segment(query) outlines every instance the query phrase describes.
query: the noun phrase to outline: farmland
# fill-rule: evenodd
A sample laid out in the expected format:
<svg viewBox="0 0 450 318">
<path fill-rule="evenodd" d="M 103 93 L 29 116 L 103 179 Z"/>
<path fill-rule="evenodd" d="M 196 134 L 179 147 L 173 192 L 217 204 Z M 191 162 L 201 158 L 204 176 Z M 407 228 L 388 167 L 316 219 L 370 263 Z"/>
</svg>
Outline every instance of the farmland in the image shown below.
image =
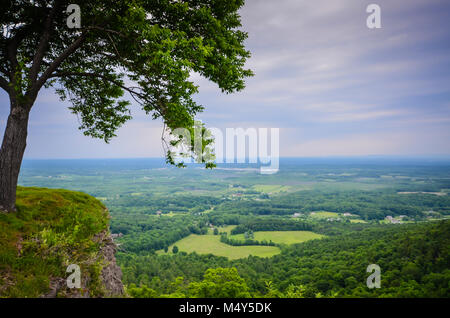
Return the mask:
<svg viewBox="0 0 450 318">
<path fill-rule="evenodd" d="M 200 235 L 192 234 L 187 237 L 171 245 L 168 249 L 168 253 L 172 253 L 173 246 L 178 246 L 179 251 L 188 253 L 209 254 L 226 257 L 231 260 L 248 257 L 250 255 L 261 257 L 270 257 L 280 253 L 280 248 L 273 246 L 231 246 L 220 242 L 220 237 L 215 235 Z M 160 255 L 164 253 L 163 251 L 156 252 Z"/>
<path fill-rule="evenodd" d="M 310 298 L 318 294 L 330 296 L 338 292 L 340 296 L 374 297 L 447 295 L 448 281 L 442 261 L 448 253 L 443 248 L 448 246 L 448 226 L 441 223 L 450 216 L 450 164 L 439 162 L 402 161 L 402 165 L 386 160 L 362 160 L 282 159 L 279 173 L 271 175 L 260 175 L 257 169 L 233 169 L 232 165 L 210 171 L 193 166 L 185 169 L 166 168 L 162 161 L 146 159 L 119 160 L 80 160 L 26 161 L 21 171 L 20 185 L 79 190 L 101 199 L 111 214 L 110 228 L 119 247 L 116 257 L 122 271 L 125 285 L 147 286 L 160 295 L 173 292 L 174 283 L 180 276 L 187 282 L 200 282 L 206 270 L 219 267 L 236 267 L 254 295 L 264 296 L 268 294 L 266 282 L 272 282 L 277 290 L 284 293 L 292 285 L 304 285 Z M 384 263 L 384 288 L 374 291 L 365 291 L 367 262 L 373 262 L 374 257 Z M 412 251 L 407 259 L 399 253 L 404 250 Z M 420 254 L 427 250 L 436 250 L 436 254 Z M 411 259 L 424 260 L 418 263 L 410 263 Z M 433 259 L 434 255 L 443 255 L 438 259 Z M 389 219 L 399 220 L 394 225 Z M 178 253 L 172 252 L 175 245 Z"/>
<path fill-rule="evenodd" d="M 310 231 L 260 231 L 254 233 L 254 239 L 258 241 L 271 241 L 277 244 L 292 244 L 305 242 L 309 240 L 315 239 L 319 239 L 324 236 Z M 245 241 L 244 234 L 231 235 L 232 240 L 233 239 Z"/>
</svg>

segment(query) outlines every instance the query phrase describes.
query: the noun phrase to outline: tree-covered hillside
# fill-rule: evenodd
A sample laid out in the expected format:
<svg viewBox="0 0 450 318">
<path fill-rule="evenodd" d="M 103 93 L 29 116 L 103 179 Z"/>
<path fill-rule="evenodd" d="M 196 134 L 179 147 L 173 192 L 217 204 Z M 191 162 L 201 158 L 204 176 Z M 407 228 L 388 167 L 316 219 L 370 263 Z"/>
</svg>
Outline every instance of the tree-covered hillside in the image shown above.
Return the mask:
<svg viewBox="0 0 450 318">
<path fill-rule="evenodd" d="M 250 257 L 233 261 L 211 255 L 182 254 L 162 256 L 138 256 L 120 253 L 119 256 L 125 272 L 125 282 L 131 284 L 130 293 L 138 297 L 166 297 L 173 294 L 195 298 L 199 291 L 194 287 L 205 283 L 212 268 L 235 268 L 249 292 L 253 297 L 316 297 L 320 296 L 335 297 L 450 297 L 450 221 L 442 221 L 388 227 L 382 226 L 356 231 L 319 240 L 314 240 L 284 248 L 282 254 L 269 258 Z M 370 274 L 366 270 L 369 264 L 378 264 L 381 269 L 381 288 L 369 289 L 366 284 L 366 279 Z M 227 297 L 227 293 L 216 296 Z M 233 280 L 240 282 L 235 276 Z"/>
<path fill-rule="evenodd" d="M 185 295 L 191 297 L 204 294 L 194 292 L 189 286 L 204 286 L 218 283 L 215 277 L 232 277 L 239 286 L 241 277 L 251 296 L 317 297 L 394 297 L 399 296 L 448 297 L 449 244 L 450 182 L 448 164 L 412 163 L 393 164 L 382 160 L 356 165 L 351 162 L 330 160 L 313 164 L 303 159 L 281 161 L 280 173 L 264 176 L 252 169 L 232 169 L 231 165 L 206 171 L 195 166 L 184 169 L 165 168 L 163 161 L 144 159 L 121 160 L 58 160 L 29 162 L 24 169 L 20 183 L 29 186 L 65 188 L 92 194 L 107 207 L 111 215 L 111 231 L 119 244 L 118 263 L 122 269 L 124 282 L 133 297 L 161 297 L 167 295 Z M 367 267 L 370 263 L 381 266 L 381 289 L 369 290 L 366 285 Z M 213 280 L 206 277 L 207 270 L 237 268 L 237 274 L 226 271 L 212 274 Z M 310 241 L 295 245 L 305 239 Z"/>
</svg>

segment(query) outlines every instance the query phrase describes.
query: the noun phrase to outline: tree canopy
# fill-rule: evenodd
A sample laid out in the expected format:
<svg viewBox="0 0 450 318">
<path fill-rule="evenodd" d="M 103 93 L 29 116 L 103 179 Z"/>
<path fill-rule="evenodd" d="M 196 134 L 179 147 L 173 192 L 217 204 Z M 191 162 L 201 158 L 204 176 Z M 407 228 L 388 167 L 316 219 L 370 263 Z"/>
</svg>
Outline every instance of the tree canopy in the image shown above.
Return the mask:
<svg viewBox="0 0 450 318">
<path fill-rule="evenodd" d="M 243 90 L 245 78 L 252 75 L 251 70 L 245 68 L 245 63 L 251 54 L 243 47 L 247 34 L 241 29 L 241 19 L 238 11 L 244 4 L 244 0 L 135 0 L 131 1 L 91 0 L 79 2 L 79 17 L 72 0 L 22 1 L 2 1 L 0 5 L 0 24 L 2 28 L 0 35 L 0 87 L 9 94 L 11 107 L 10 122 L 7 126 L 2 147 L 1 166 L 8 178 L 0 182 L 7 192 L 15 191 L 17 177 L 25 146 L 28 115 L 42 87 L 53 87 L 61 99 L 70 101 L 70 110 L 79 117 L 81 131 L 86 135 L 109 142 L 119 127 L 131 118 L 130 105 L 133 100 L 154 119 L 161 118 L 169 135 L 177 128 L 193 130 L 196 123 L 193 117 L 204 108 L 193 100 L 193 95 L 198 92 L 198 87 L 192 79 L 192 74 L 197 74 L 217 84 L 225 94 Z M 11 204 L 11 194 L 0 199 L 7 209 Z M 175 163 L 171 155 L 167 152 L 168 163 Z"/>
</svg>

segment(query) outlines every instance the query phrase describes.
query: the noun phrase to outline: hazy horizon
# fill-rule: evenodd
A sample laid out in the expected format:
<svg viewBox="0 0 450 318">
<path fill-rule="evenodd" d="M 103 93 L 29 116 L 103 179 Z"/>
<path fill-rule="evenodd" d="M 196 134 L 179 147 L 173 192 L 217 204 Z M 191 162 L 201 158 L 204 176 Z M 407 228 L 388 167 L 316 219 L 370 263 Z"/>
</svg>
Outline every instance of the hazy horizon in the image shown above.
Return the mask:
<svg viewBox="0 0 450 318">
<path fill-rule="evenodd" d="M 249 1 L 241 11 L 243 28 L 250 35 L 245 46 L 253 53 L 247 64 L 255 73 L 247 82 L 247 88 L 242 92 L 228 95 L 222 94 L 219 88 L 193 73 L 192 80 L 199 85 L 199 93 L 194 98 L 206 108 L 198 117 L 209 127 L 226 128 L 280 128 L 280 157 L 364 156 L 368 155 L 435 156 L 450 156 L 450 27 L 450 3 L 438 0 L 422 1 L 377 1 L 381 8 L 382 29 L 368 29 L 366 7 L 371 1 L 348 0 L 333 2 L 323 0 L 315 1 L 281 0 L 277 1 Z M 60 102 L 52 89 L 45 89 L 40 93 L 30 116 L 29 133 L 25 158 L 89 158 L 162 157 L 164 153 L 160 138 L 162 130 L 161 121 L 154 121 L 135 105 L 131 106 L 133 119 L 118 131 L 118 136 L 109 144 L 86 137 L 78 129 L 78 120 L 67 108 L 70 103 Z M 0 137 L 3 133 L 9 109 L 9 102 L 5 91 L 0 91 Z"/>
</svg>

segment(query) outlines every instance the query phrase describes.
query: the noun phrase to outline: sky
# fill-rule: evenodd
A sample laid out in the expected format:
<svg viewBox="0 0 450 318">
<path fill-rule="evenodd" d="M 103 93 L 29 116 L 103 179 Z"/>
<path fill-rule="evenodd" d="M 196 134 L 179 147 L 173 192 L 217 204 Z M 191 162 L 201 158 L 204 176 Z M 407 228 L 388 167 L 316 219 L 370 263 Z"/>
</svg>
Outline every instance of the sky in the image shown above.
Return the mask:
<svg viewBox="0 0 450 318">
<path fill-rule="evenodd" d="M 243 29 L 250 34 L 245 46 L 253 53 L 247 65 L 256 75 L 249 79 L 245 91 L 224 96 L 215 84 L 193 74 L 192 78 L 201 88 L 195 99 L 207 109 L 197 117 L 210 127 L 224 128 L 280 128 L 280 157 L 290 157 L 391 155 L 400 156 L 450 156 L 450 2 L 445 0 L 313 0 L 248 0 L 241 12 Z M 78 129 L 78 120 L 67 108 L 70 104 L 61 102 L 51 88 L 41 91 L 31 113 L 25 158 L 110 158 L 161 157 L 164 153 L 161 142 L 162 125 L 160 121 L 153 121 L 135 106 L 131 107 L 133 119 L 124 125 L 110 144 L 85 136 Z M 373 2 L 381 7 L 381 29 L 368 29 L 366 7 Z M 3 134 L 9 109 L 9 103 L 6 93 L 0 91 L 0 134 Z"/>
</svg>

